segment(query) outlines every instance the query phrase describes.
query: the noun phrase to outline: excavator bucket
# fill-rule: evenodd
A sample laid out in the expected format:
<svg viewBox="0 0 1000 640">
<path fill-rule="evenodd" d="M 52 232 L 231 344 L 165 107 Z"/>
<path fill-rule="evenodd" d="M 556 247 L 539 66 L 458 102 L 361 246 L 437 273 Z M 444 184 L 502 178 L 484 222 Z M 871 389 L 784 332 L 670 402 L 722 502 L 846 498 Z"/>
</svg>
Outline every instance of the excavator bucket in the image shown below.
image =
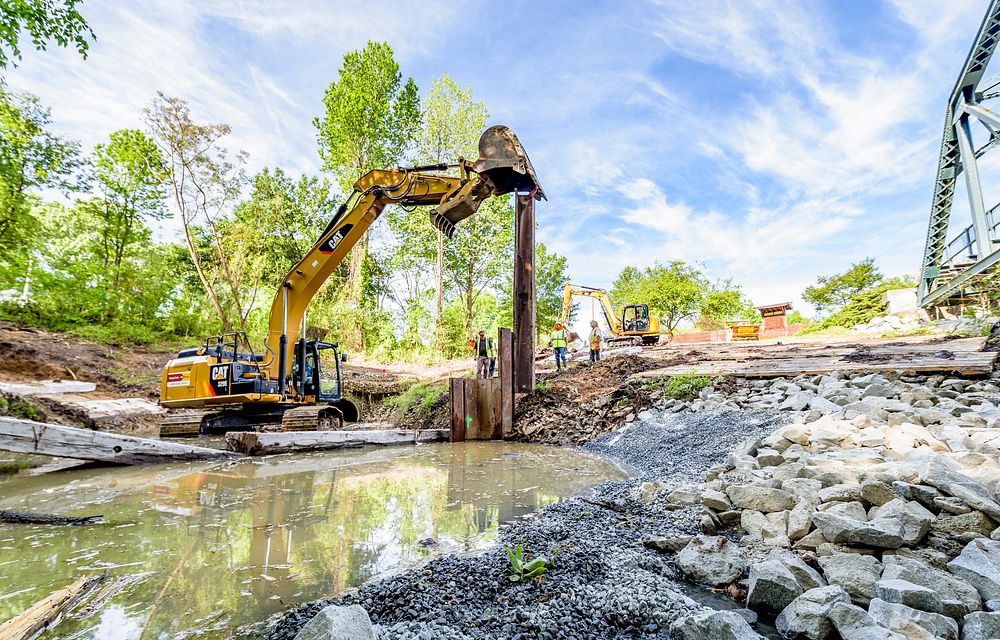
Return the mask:
<svg viewBox="0 0 1000 640">
<path fill-rule="evenodd" d="M 539 200 L 546 198 L 529 158 L 515 134 L 505 125 L 494 125 L 486 130 L 482 135 L 479 142 L 479 159 L 471 166 L 474 171 L 491 182 L 496 195 L 514 192 L 528 193 Z"/>
<path fill-rule="evenodd" d="M 483 200 L 492 195 L 501 195 L 513 192 L 529 194 L 537 200 L 546 199 L 530 161 L 515 134 L 507 126 L 495 125 L 484 131 L 479 142 L 479 159 L 469 167 L 482 179 L 473 183 L 469 183 L 454 197 L 431 212 L 430 216 L 432 224 L 450 238 L 459 222 L 474 214 Z"/>
</svg>

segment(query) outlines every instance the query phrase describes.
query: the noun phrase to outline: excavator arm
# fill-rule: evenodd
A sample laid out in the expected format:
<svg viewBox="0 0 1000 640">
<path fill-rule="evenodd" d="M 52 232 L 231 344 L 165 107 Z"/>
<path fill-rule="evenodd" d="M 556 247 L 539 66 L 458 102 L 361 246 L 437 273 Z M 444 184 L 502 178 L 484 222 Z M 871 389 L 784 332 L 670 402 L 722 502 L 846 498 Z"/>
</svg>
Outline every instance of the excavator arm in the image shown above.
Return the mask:
<svg viewBox="0 0 1000 640">
<path fill-rule="evenodd" d="M 575 287 L 571 284 L 567 283 L 564 289 L 563 304 L 560 318 L 560 322 L 564 324 L 569 320 L 572 306 L 572 298 L 575 296 L 583 296 L 595 298 L 600 302 L 602 309 L 609 327 L 615 336 L 622 335 L 623 331 L 621 322 L 615 315 L 610 298 L 605 290 L 586 287 Z"/>
<path fill-rule="evenodd" d="M 317 292 L 388 205 L 413 206 L 433 206 L 430 216 L 431 223 L 450 239 L 457 224 L 475 213 L 483 201 L 491 196 L 515 192 L 531 194 L 536 200 L 545 198 L 529 159 L 513 132 L 505 126 L 495 125 L 484 132 L 479 141 L 480 158 L 472 164 L 460 158 L 457 164 L 369 171 L 358 180 L 351 195 L 330 222 L 317 241 L 296 265 L 289 270 L 272 303 L 266 345 L 272 356 L 265 366 L 270 379 L 285 380 L 289 365 L 288 347 L 300 338 L 308 305 Z M 456 167 L 459 173 L 457 177 L 434 173 Z"/>
</svg>

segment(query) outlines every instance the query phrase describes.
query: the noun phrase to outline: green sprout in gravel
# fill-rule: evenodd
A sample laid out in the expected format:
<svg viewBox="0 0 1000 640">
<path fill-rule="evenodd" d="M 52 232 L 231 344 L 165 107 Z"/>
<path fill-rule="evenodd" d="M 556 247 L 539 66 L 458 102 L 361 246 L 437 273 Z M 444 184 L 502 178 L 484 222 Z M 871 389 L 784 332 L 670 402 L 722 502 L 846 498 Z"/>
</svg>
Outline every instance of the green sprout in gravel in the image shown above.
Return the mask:
<svg viewBox="0 0 1000 640">
<path fill-rule="evenodd" d="M 693 373 L 681 374 L 670 378 L 665 387 L 665 397 L 668 399 L 690 399 L 696 396 L 706 387 L 714 383 L 715 379 L 705 376 L 698 376 Z"/>
<path fill-rule="evenodd" d="M 523 545 L 518 544 L 515 548 L 505 547 L 511 566 L 512 572 L 508 579 L 512 582 L 518 582 L 538 578 L 546 571 L 550 563 L 548 559 L 544 556 L 539 556 L 525 563 Z"/>
</svg>

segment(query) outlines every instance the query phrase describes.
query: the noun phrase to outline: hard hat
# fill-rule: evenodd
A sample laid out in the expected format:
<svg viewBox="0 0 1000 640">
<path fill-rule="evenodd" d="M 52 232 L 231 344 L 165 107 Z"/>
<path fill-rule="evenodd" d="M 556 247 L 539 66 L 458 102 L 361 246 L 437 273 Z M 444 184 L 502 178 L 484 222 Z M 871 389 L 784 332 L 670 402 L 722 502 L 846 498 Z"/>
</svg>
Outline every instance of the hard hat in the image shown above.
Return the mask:
<svg viewBox="0 0 1000 640">
<path fill-rule="evenodd" d="M 554 329 L 558 329 L 561 327 L 561 323 L 560 322 L 556 322 L 553 327 Z"/>
</svg>

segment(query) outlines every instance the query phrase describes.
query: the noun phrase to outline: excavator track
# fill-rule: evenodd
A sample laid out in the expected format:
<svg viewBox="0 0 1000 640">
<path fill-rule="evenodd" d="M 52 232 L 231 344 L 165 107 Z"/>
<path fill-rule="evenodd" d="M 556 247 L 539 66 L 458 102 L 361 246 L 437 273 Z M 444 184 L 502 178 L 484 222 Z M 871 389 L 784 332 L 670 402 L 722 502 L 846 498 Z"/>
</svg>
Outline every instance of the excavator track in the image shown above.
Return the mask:
<svg viewBox="0 0 1000 640">
<path fill-rule="evenodd" d="M 336 407 L 328 405 L 313 405 L 292 408 L 285 411 L 282 417 L 281 427 L 283 431 L 322 431 L 336 429 L 343 429 L 344 420 L 342 412 Z"/>
<path fill-rule="evenodd" d="M 192 412 L 180 412 L 171 414 L 163 418 L 160 423 L 160 437 L 168 437 L 197 436 L 204 432 L 204 425 L 222 413 L 217 411 L 196 411 Z"/>
</svg>

